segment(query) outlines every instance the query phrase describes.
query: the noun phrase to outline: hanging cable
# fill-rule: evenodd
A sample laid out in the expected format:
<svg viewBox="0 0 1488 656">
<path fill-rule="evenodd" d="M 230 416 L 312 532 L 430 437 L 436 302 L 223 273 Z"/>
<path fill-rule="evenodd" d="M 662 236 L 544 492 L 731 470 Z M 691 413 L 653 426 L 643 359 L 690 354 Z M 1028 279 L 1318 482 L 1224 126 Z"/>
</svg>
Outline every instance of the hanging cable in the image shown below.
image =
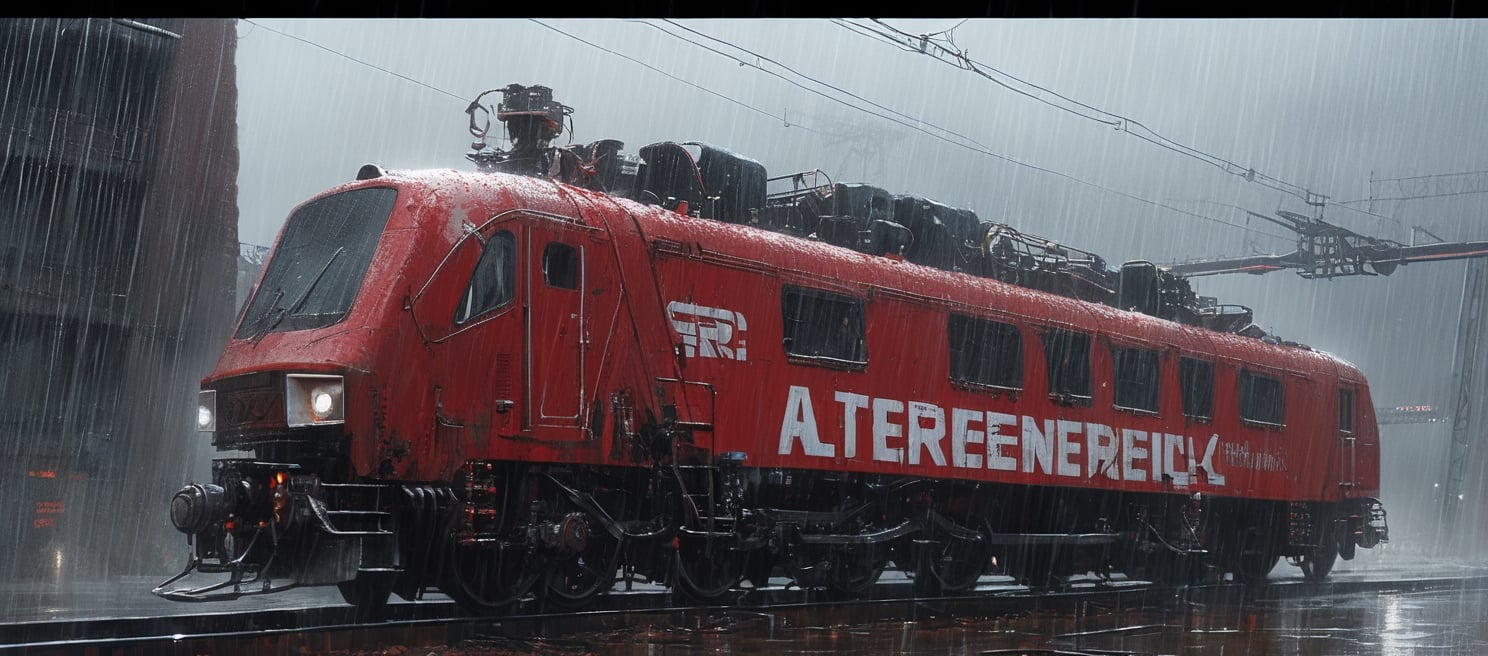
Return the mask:
<svg viewBox="0 0 1488 656">
<path fill-rule="evenodd" d="M 1158 146 L 1201 161 L 1228 173 L 1299 198 L 1310 205 L 1319 206 L 1326 203 L 1327 197 L 1296 184 L 1267 175 L 1256 170 L 1167 138 L 1136 120 L 1088 105 L 970 58 L 965 52 L 941 43 L 942 38 L 929 35 L 913 35 L 873 18 L 879 29 L 843 20 L 833 21 L 857 34 L 888 42 L 902 49 L 930 56 L 937 60 L 976 74 L 1007 89 L 1069 113 L 1104 124 Z M 1065 103 L 1050 101 L 1049 96 L 1060 99 Z"/>
</svg>

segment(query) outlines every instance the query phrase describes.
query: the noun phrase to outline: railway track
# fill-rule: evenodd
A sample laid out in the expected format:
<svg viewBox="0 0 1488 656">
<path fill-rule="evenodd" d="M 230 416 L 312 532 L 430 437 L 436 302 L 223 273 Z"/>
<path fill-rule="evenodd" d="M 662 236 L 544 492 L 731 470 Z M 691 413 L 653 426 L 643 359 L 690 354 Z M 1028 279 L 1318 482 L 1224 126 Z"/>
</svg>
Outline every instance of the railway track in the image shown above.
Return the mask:
<svg viewBox="0 0 1488 656">
<path fill-rule="evenodd" d="M 50 654 L 326 654 L 384 654 L 389 645 L 400 645 L 422 655 L 453 647 L 452 653 L 584 653 L 586 642 L 569 640 L 573 636 L 628 635 L 654 642 L 689 640 L 699 635 L 744 634 L 767 641 L 788 627 L 820 627 L 824 631 L 894 622 L 955 621 L 965 623 L 1026 614 L 1083 617 L 1134 608 L 1165 609 L 1199 606 L 1234 608 L 1307 598 L 1324 599 L 1362 593 L 1418 593 L 1488 590 L 1488 573 L 1475 573 L 1459 576 L 1408 576 L 1377 580 L 1345 580 L 1311 584 L 1300 580 L 1275 580 L 1259 586 L 1225 584 L 1173 587 L 1117 581 L 1075 583 L 1061 590 L 1034 590 L 995 583 L 983 584 L 975 594 L 938 598 L 915 598 L 911 581 L 891 581 L 877 585 L 868 599 L 840 600 L 820 591 L 779 586 L 740 591 L 736 606 L 680 606 L 665 589 L 618 589 L 597 599 L 595 609 L 578 612 L 543 607 L 541 599 L 526 598 L 512 614 L 493 619 L 464 616 L 454 604 L 439 598 L 390 605 L 386 621 L 357 624 L 352 607 L 341 605 L 241 612 L 0 624 L 0 653 Z M 1098 631 L 1140 631 L 1137 627 L 1109 627 Z"/>
</svg>

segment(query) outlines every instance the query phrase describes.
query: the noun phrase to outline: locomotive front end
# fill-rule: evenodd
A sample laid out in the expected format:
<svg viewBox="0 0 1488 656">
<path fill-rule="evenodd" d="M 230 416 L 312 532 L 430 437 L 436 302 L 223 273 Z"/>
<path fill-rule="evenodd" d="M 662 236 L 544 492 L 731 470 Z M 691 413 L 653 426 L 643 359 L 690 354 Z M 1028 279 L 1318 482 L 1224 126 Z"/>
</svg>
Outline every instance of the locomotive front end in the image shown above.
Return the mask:
<svg viewBox="0 0 1488 656">
<path fill-rule="evenodd" d="M 170 499 L 170 522 L 193 542 L 190 570 L 231 575 L 225 582 L 204 589 L 161 591 L 165 596 L 192 600 L 221 588 L 231 588 L 262 579 L 261 593 L 275 589 L 268 581 L 282 581 L 292 585 L 351 584 L 373 572 L 396 572 L 396 549 L 380 486 L 352 483 L 345 472 L 346 375 L 321 373 L 262 372 L 221 379 L 199 394 L 198 431 L 210 434 L 219 450 L 253 452 L 253 457 L 215 459 L 210 483 L 189 483 Z"/>
<path fill-rule="evenodd" d="M 211 482 L 186 484 L 170 501 L 170 522 L 189 538 L 192 550 L 186 570 L 154 589 L 158 595 L 181 600 L 202 600 L 308 585 L 340 584 L 347 596 L 385 596 L 400 565 L 384 486 L 359 482 L 349 462 L 354 435 L 372 433 L 371 371 L 389 322 L 394 321 L 401 308 L 387 298 L 388 276 L 397 276 L 401 250 L 409 248 L 392 224 L 398 188 L 363 184 L 313 199 L 294 210 L 214 372 L 203 381 L 196 418 L 198 430 L 224 456 L 213 461 Z M 175 584 L 193 571 L 228 575 L 225 580 L 198 587 L 179 587 Z"/>
</svg>

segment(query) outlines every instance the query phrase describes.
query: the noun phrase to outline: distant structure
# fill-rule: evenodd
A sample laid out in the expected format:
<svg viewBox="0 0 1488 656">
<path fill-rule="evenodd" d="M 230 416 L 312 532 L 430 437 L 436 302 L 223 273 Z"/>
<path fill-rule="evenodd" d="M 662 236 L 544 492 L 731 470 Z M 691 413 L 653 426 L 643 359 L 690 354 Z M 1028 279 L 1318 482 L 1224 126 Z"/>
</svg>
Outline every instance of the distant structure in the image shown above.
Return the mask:
<svg viewBox="0 0 1488 656">
<path fill-rule="evenodd" d="M 270 252 L 270 247 L 243 243 L 239 245 L 236 276 L 236 290 L 233 307 L 235 313 L 242 308 L 259 277 Z"/>
<path fill-rule="evenodd" d="M 8 82 L 0 113 L 0 368 L 0 545 L 10 566 L 0 569 L 0 580 L 45 577 L 49 579 L 154 571 L 178 551 L 161 500 L 197 461 L 192 417 L 196 385 L 231 328 L 236 249 L 238 149 L 236 132 L 235 27 L 233 20 L 119 20 L 78 18 L 0 20 L 0 63 Z"/>
<path fill-rule="evenodd" d="M 1438 406 L 1427 404 L 1414 404 L 1388 407 L 1383 406 L 1376 409 L 1377 424 L 1382 425 L 1389 425 L 1435 423 L 1446 423 L 1449 419 Z"/>
</svg>

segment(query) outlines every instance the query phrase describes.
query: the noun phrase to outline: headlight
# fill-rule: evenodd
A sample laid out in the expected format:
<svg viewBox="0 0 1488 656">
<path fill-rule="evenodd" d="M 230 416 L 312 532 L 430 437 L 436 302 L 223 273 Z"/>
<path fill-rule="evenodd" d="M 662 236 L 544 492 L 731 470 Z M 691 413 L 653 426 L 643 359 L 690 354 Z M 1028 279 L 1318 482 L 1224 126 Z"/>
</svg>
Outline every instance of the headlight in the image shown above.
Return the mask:
<svg viewBox="0 0 1488 656">
<path fill-rule="evenodd" d="M 344 423 L 345 417 L 343 380 L 342 376 L 307 374 L 287 374 L 286 379 L 286 413 L 287 425 L 291 427 L 336 424 Z"/>
<path fill-rule="evenodd" d="M 197 430 L 201 432 L 214 432 L 216 425 L 216 392 L 212 390 L 200 390 L 199 395 L 199 402 L 197 418 Z"/>
<path fill-rule="evenodd" d="M 312 391 L 311 408 L 313 415 L 320 419 L 329 416 L 334 407 L 334 399 L 331 393 L 322 388 L 318 388 Z"/>
</svg>

